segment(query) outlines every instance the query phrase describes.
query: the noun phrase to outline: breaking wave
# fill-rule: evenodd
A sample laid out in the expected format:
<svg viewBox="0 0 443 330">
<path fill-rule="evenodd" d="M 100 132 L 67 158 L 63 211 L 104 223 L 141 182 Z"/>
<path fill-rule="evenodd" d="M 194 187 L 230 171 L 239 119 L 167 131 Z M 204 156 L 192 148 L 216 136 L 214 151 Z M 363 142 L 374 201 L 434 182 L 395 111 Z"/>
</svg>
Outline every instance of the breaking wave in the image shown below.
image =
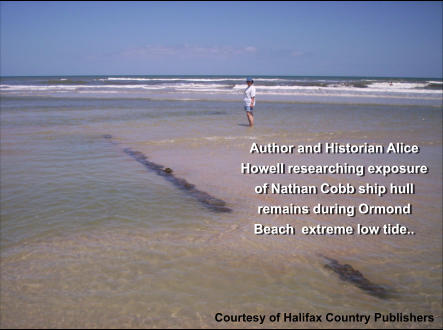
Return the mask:
<svg viewBox="0 0 443 330">
<path fill-rule="evenodd" d="M 107 76 L 87 76 L 83 77 L 7 77 L 1 78 L 0 95 L 7 96 L 30 96 L 41 95 L 48 96 L 69 94 L 69 96 L 82 95 L 106 95 L 110 97 L 114 94 L 120 97 L 129 96 L 146 97 L 162 95 L 173 95 L 194 94 L 196 98 L 201 99 L 213 94 L 240 97 L 246 86 L 244 77 L 234 76 L 129 76 L 125 77 Z M 342 97 L 375 97 L 435 100 L 440 102 L 443 94 L 443 84 L 441 80 L 435 79 L 394 78 L 308 77 L 263 76 L 254 78 L 258 95 L 266 96 L 281 95 L 288 97 L 308 96 L 321 97 L 325 96 Z"/>
</svg>

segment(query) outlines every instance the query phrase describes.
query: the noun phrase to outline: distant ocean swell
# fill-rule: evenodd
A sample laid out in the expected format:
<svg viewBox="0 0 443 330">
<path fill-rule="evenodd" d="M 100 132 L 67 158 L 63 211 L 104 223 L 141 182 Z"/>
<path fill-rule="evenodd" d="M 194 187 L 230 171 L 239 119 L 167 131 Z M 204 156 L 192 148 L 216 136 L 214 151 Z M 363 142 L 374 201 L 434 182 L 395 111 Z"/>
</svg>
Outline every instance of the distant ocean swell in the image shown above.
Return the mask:
<svg viewBox="0 0 443 330">
<path fill-rule="evenodd" d="M 0 87 L 1 96 L 16 95 L 24 96 L 31 95 L 60 95 L 60 93 L 81 94 L 112 94 L 155 93 L 193 93 L 201 95 L 210 94 L 217 94 L 234 95 L 243 93 L 245 86 L 244 77 L 178 76 L 112 77 L 99 76 L 88 76 L 84 77 L 2 77 Z M 257 92 L 263 95 L 278 95 L 295 96 L 299 95 L 351 97 L 388 97 L 428 99 L 441 100 L 443 93 L 443 84 L 441 80 L 412 78 L 384 78 L 300 77 L 277 77 L 255 77 Z"/>
</svg>

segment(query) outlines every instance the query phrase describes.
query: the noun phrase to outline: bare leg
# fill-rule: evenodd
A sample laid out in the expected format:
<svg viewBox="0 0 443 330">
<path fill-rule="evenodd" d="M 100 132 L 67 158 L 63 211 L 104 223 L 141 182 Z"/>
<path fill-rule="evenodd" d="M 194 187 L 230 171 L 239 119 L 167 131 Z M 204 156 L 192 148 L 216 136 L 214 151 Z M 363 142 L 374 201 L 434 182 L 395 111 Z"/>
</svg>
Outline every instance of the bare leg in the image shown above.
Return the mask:
<svg viewBox="0 0 443 330">
<path fill-rule="evenodd" d="M 247 114 L 247 118 L 249 122 L 249 126 L 252 127 L 253 127 L 254 121 L 253 114 L 251 112 L 247 111 L 246 114 Z"/>
</svg>

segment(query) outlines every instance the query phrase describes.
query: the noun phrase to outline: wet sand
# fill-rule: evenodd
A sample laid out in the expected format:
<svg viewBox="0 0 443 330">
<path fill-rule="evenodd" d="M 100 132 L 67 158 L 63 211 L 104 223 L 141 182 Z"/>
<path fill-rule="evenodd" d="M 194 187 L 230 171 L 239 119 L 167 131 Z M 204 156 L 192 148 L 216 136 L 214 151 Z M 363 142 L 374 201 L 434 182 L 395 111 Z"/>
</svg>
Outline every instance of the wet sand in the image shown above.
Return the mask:
<svg viewBox="0 0 443 330">
<path fill-rule="evenodd" d="M 244 126 L 246 119 L 235 103 L 177 102 L 153 102 L 142 108 L 129 109 L 123 117 L 120 109 L 108 110 L 78 108 L 65 112 L 2 111 L 1 148 L 2 194 L 1 327 L 257 327 L 253 324 L 227 324 L 214 322 L 214 313 L 237 314 L 270 314 L 279 312 L 342 313 L 408 313 L 441 315 L 441 231 L 441 108 L 415 107 L 271 103 L 256 112 L 256 127 L 250 129 Z M 431 170 L 429 175 L 380 177 L 335 176 L 245 175 L 240 173 L 240 162 L 262 163 L 331 164 L 338 162 L 365 164 L 427 164 Z M 385 144 L 399 141 L 421 145 L 420 155 L 252 155 L 248 152 L 252 143 L 304 144 L 326 142 Z M 367 182 L 404 184 L 413 180 L 417 188 L 416 195 L 379 196 L 337 195 L 255 195 L 253 187 L 266 181 L 300 185 L 347 182 L 357 185 Z M 406 225 L 417 234 L 409 237 L 370 236 L 257 236 L 253 234 L 253 223 L 273 225 L 346 225 L 365 224 L 382 225 L 388 222 Z M 414 203 L 414 213 L 409 216 L 277 215 L 257 215 L 257 205 L 314 204 L 357 204 L 364 202 L 377 204 Z M 174 176 L 185 179 L 199 190 L 226 202 L 232 213 L 213 212 L 187 193 L 125 153 L 126 148 L 141 152 L 152 162 L 173 169 Z M 343 265 L 348 264 L 370 281 L 393 293 L 388 300 L 372 295 L 323 266 L 328 263 L 318 255 L 325 255 Z M 371 327 L 395 327 L 415 326 L 437 328 L 441 327 L 441 317 L 431 324 L 369 323 Z M 344 327 L 364 328 L 362 324 L 300 323 L 295 326 L 329 328 Z M 267 327 L 295 327 L 291 324 L 265 323 Z M 112 135 L 113 145 L 102 136 L 106 134 Z M 210 107 L 213 114 L 197 115 Z M 160 111 L 168 116 L 151 116 Z"/>
</svg>

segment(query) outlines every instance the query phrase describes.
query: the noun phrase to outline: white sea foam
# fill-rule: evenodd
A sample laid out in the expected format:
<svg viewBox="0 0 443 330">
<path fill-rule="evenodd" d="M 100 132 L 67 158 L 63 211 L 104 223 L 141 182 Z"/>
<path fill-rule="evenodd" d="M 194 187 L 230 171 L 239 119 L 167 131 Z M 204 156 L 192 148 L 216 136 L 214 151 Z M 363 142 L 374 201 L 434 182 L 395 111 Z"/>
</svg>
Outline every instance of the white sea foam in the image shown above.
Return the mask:
<svg viewBox="0 0 443 330">
<path fill-rule="evenodd" d="M 0 84 L 0 90 L 3 95 L 19 93 L 23 95 L 40 93 L 76 93 L 83 94 L 87 93 L 108 94 L 118 93 L 122 94 L 127 93 L 132 95 L 139 94 L 149 95 L 157 93 L 202 94 L 218 94 L 233 95 L 242 94 L 246 86 L 241 78 L 181 78 L 177 77 L 163 78 L 110 77 L 106 78 L 94 79 L 94 84 L 59 85 L 55 84 L 45 85 L 31 84 L 27 85 L 23 84 Z M 437 99 L 442 97 L 442 90 L 438 88 L 428 89 L 429 84 L 441 84 L 441 81 L 409 81 L 399 81 L 361 80 L 362 83 L 366 83 L 367 87 L 352 86 L 360 80 L 339 80 L 331 79 L 322 81 L 330 84 L 325 86 L 316 86 L 308 85 L 321 82 L 320 80 L 304 79 L 258 78 L 256 85 L 258 95 L 283 95 L 296 97 L 305 95 L 314 96 L 361 97 L 380 97 Z M 100 84 L 97 80 L 115 80 L 128 81 L 128 84 Z M 260 84 L 264 81 L 272 81 L 275 83 L 268 85 Z M 140 82 L 129 84 L 131 80 L 140 80 Z M 243 82 L 232 84 L 233 80 Z M 150 81 L 154 83 L 144 83 L 143 81 Z"/>
<path fill-rule="evenodd" d="M 202 82 L 232 81 L 242 81 L 245 79 L 231 78 L 207 78 L 209 79 L 201 78 L 133 78 L 127 77 L 129 78 L 108 77 L 110 78 L 98 79 L 100 81 L 181 81 Z"/>
<path fill-rule="evenodd" d="M 377 83 L 372 83 L 368 86 L 369 88 L 378 89 L 388 90 L 399 89 L 416 89 L 423 88 L 427 86 L 427 83 L 414 83 L 394 82 L 375 82 Z"/>
<path fill-rule="evenodd" d="M 334 85 L 326 87 L 320 86 L 291 86 L 287 85 L 269 86 L 256 86 L 257 93 L 267 91 L 265 92 L 274 91 L 278 92 L 299 91 L 307 91 L 330 92 L 335 92 L 340 91 L 362 93 L 400 93 L 423 94 L 441 94 L 441 90 L 428 90 L 423 88 L 427 85 L 425 84 L 415 84 L 399 83 L 395 86 L 392 86 L 387 83 L 379 83 L 375 84 L 371 84 L 369 87 L 363 88 L 339 85 Z M 236 85 L 232 88 L 235 90 L 243 90 L 246 88 L 242 85 Z"/>
<path fill-rule="evenodd" d="M 149 78 L 127 77 L 108 77 L 110 78 L 105 78 L 95 79 L 98 81 L 179 81 L 202 82 L 211 82 L 228 81 L 232 81 L 245 82 L 245 78 L 232 78 L 228 77 L 224 78 L 170 78 L 161 77 L 157 78 Z M 253 80 L 257 82 L 265 82 L 286 81 L 292 81 L 294 80 L 279 78 L 258 78 Z"/>
<path fill-rule="evenodd" d="M 152 85 L 154 86 L 144 85 L 48 85 L 44 86 L 28 85 L 0 85 L 0 89 L 5 89 L 8 91 L 12 91 L 16 90 L 20 91 L 24 90 L 33 91 L 40 91 L 61 90 L 65 90 L 69 91 L 76 90 L 83 90 L 92 89 L 90 90 L 99 89 L 141 89 L 145 88 L 150 89 L 158 89 L 165 88 L 164 86 Z"/>
<path fill-rule="evenodd" d="M 74 90 L 77 88 L 83 86 L 81 85 L 49 85 L 45 86 L 25 85 L 0 85 L 0 89 L 2 90 L 11 91 L 40 91 L 61 90 Z"/>
<path fill-rule="evenodd" d="M 28 85 L 0 85 L 0 89 L 3 91 L 63 91 L 111 89 L 116 90 L 134 89 L 147 90 L 163 90 L 167 89 L 172 91 L 219 92 L 242 92 L 246 87 L 242 84 L 237 84 L 233 86 L 229 84 L 168 83 L 167 83 L 162 84 L 146 85 L 139 84 L 133 85 L 48 85 L 44 86 Z M 435 90 L 423 89 L 427 84 L 411 83 L 398 83 L 391 85 L 388 83 L 374 83 L 365 88 L 339 85 L 334 85 L 326 87 L 320 86 L 277 85 L 273 86 L 256 86 L 257 92 L 283 92 L 296 91 L 321 92 L 336 91 L 366 93 L 400 93 L 423 94 L 442 94 L 441 90 Z"/>
</svg>

